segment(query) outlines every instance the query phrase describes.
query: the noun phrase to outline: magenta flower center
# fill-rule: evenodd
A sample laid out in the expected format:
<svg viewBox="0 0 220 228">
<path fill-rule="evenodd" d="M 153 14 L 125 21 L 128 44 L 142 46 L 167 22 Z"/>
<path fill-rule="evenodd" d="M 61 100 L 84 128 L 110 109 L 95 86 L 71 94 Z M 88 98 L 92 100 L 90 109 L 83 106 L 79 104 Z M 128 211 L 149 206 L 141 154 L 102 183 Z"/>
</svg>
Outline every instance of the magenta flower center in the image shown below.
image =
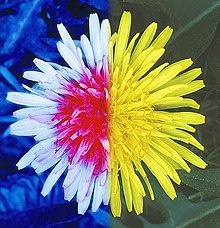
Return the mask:
<svg viewBox="0 0 220 228">
<path fill-rule="evenodd" d="M 63 95 L 61 99 L 59 99 L 58 111 L 56 115 L 54 116 L 53 121 L 57 121 L 56 127 L 58 136 L 56 142 L 56 144 L 59 148 L 56 153 L 62 153 L 64 150 L 68 155 L 69 163 L 73 166 L 77 163 L 81 162 L 91 165 L 93 170 L 92 174 L 96 176 L 101 172 L 107 171 L 108 166 L 107 162 L 108 150 L 106 144 L 108 140 L 108 122 L 109 117 L 108 112 L 109 102 L 108 95 L 107 80 L 103 80 L 105 75 L 103 69 L 99 71 L 96 69 L 91 70 L 92 75 L 85 74 L 79 82 L 72 80 L 64 84 L 63 87 L 60 91 Z"/>
</svg>

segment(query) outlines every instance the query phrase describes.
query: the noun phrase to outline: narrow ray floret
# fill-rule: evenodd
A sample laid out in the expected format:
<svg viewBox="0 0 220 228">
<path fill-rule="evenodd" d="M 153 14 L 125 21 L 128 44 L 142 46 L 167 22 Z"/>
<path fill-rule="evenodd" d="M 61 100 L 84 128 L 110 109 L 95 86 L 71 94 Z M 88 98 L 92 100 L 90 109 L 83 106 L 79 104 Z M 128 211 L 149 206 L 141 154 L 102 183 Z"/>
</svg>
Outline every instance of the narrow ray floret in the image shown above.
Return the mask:
<svg viewBox="0 0 220 228">
<path fill-rule="evenodd" d="M 186 71 L 193 63 L 191 59 L 185 59 L 172 64 L 165 63 L 149 71 L 163 54 L 165 50 L 164 47 L 172 35 L 173 30 L 168 26 L 154 39 L 158 25 L 154 22 L 147 27 L 143 33 L 135 46 L 135 43 L 139 35 L 137 34 L 129 41 L 131 22 L 131 16 L 129 12 L 124 12 L 120 22 L 118 32 L 112 35 L 110 42 L 110 78 L 111 112 L 110 116 L 111 126 L 110 134 L 111 162 L 111 209 L 114 216 L 121 216 L 121 196 L 120 185 L 122 185 L 125 201 L 128 211 L 132 211 L 133 207 L 137 214 L 143 213 L 143 197 L 146 195 L 144 187 L 144 182 L 148 189 L 151 199 L 154 199 L 154 193 L 145 170 L 146 166 L 156 178 L 168 196 L 173 199 L 177 196 L 172 181 L 180 185 L 181 180 L 176 170 L 181 168 L 190 173 L 190 169 L 186 161 L 200 168 L 205 168 L 207 164 L 190 150 L 178 142 L 178 141 L 195 146 L 202 151 L 204 147 L 189 133 L 197 131 L 192 125 L 204 124 L 205 120 L 204 116 L 198 113 L 190 111 L 177 111 L 177 108 L 187 107 L 195 109 L 199 109 L 199 104 L 192 99 L 183 97 L 204 87 L 203 80 L 195 80 L 201 73 L 201 69 L 197 68 Z M 122 182 L 119 181 L 119 175 Z"/>
<path fill-rule="evenodd" d="M 62 39 L 57 45 L 59 52 L 70 67 L 64 67 L 54 63 L 48 63 L 36 58 L 34 62 L 40 71 L 28 71 L 24 73 L 24 78 L 36 82 L 36 84 L 32 89 L 25 85 L 24 86 L 30 93 L 9 92 L 7 98 L 8 100 L 20 105 L 27 106 L 14 112 L 14 116 L 18 118 L 17 122 L 11 125 L 11 133 L 15 135 L 29 136 L 33 136 L 37 142 L 21 159 L 17 164 L 18 168 L 21 169 L 31 164 L 38 174 L 54 166 L 44 185 L 42 192 L 44 196 L 48 194 L 51 189 L 63 173 L 67 172 L 63 185 L 64 189 L 64 198 L 70 201 L 75 195 L 78 202 L 78 213 L 84 214 L 92 200 L 92 211 L 96 211 L 99 207 L 101 203 L 108 204 L 110 196 L 109 185 L 108 165 L 109 149 L 109 117 L 108 112 L 110 103 L 109 99 L 108 84 L 108 55 L 110 35 L 110 26 L 108 20 L 103 20 L 100 26 L 97 14 L 92 14 L 89 19 L 90 35 L 90 40 L 84 35 L 81 36 L 80 44 L 82 49 L 76 47 L 72 39 L 63 25 L 59 23 L 58 30 Z M 86 61 L 82 60 L 84 54 Z"/>
</svg>

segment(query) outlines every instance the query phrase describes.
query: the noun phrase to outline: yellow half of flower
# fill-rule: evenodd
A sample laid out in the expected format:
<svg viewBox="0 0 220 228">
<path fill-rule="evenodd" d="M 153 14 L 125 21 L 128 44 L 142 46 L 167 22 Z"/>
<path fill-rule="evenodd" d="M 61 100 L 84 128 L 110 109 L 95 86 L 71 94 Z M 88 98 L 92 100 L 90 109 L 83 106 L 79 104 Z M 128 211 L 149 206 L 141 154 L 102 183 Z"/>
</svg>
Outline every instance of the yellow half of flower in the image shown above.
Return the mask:
<svg viewBox="0 0 220 228">
<path fill-rule="evenodd" d="M 207 164 L 187 148 L 177 143 L 176 140 L 192 145 L 203 151 L 204 148 L 190 133 L 196 130 L 192 125 L 204 124 L 206 118 L 199 113 L 189 112 L 170 111 L 169 109 L 187 107 L 198 109 L 200 105 L 192 99 L 183 97 L 183 96 L 194 92 L 204 87 L 203 80 L 195 80 L 201 73 L 201 68 L 196 68 L 185 72 L 193 63 L 191 59 L 185 59 L 172 64 L 165 63 L 151 71 L 149 71 L 163 54 L 165 50 L 163 48 L 171 37 L 173 30 L 168 26 L 154 39 L 157 28 L 157 24 L 154 22 L 148 26 L 141 36 L 136 45 L 135 44 L 139 34 L 136 34 L 129 43 L 129 39 L 131 24 L 131 16 L 129 12 L 124 12 L 121 19 L 118 31 L 111 37 L 110 48 L 110 66 L 111 80 L 110 84 L 111 104 L 111 182 L 111 209 L 114 216 L 121 216 L 121 183 L 123 190 L 124 197 L 129 213 L 134 208 L 137 214 L 143 213 L 143 197 L 146 195 L 145 190 L 145 183 L 149 192 L 151 199 L 154 199 L 154 194 L 150 183 L 146 173 L 143 167 L 147 167 L 156 178 L 168 196 L 172 199 L 176 198 L 176 193 L 172 183 L 172 180 L 179 185 L 181 181 L 176 170 L 183 169 L 190 173 L 190 169 L 185 160 L 200 168 L 205 168 Z"/>
</svg>

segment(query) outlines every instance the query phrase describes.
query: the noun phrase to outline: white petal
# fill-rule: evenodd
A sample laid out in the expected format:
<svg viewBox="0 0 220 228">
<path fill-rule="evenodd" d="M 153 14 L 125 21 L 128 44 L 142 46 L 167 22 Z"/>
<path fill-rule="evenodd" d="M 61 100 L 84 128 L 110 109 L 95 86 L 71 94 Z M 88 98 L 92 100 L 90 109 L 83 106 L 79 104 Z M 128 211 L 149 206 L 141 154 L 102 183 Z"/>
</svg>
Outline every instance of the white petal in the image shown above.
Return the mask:
<svg viewBox="0 0 220 228">
<path fill-rule="evenodd" d="M 35 159 L 36 155 L 35 156 L 35 151 L 39 149 L 39 144 L 36 145 L 29 150 L 19 161 L 16 165 L 17 166 L 19 170 L 24 168 L 29 165 L 30 165 L 31 162 Z"/>
<path fill-rule="evenodd" d="M 89 67 L 93 67 L 95 66 L 94 57 L 91 45 L 86 35 L 82 35 L 81 38 L 81 46 L 83 51 L 85 55 L 86 60 Z"/>
<path fill-rule="evenodd" d="M 82 165 L 81 163 L 83 162 L 80 162 L 76 164 L 75 165 L 71 170 L 69 166 L 69 170 L 67 174 L 63 183 L 63 187 L 66 188 L 70 186 L 72 182 L 73 183 L 77 177 L 81 173 L 82 169 Z"/>
<path fill-rule="evenodd" d="M 13 116 L 19 119 L 21 119 L 29 117 L 29 115 L 35 113 L 35 111 L 41 110 L 38 108 L 23 108 L 18 110 L 14 112 L 13 111 Z"/>
<path fill-rule="evenodd" d="M 56 71 L 62 76 L 62 77 L 64 81 L 65 83 L 65 81 L 68 82 L 69 82 L 71 77 L 68 75 L 66 71 L 62 68 L 62 69 Z M 68 69 L 69 69 L 69 68 L 68 67 Z"/>
<path fill-rule="evenodd" d="M 52 156 L 51 160 L 46 163 L 42 164 L 41 163 L 35 164 L 35 172 L 39 174 L 40 173 L 45 171 L 46 170 L 47 170 L 57 163 L 59 160 L 60 162 L 60 157 L 58 158 L 53 158 Z"/>
<path fill-rule="evenodd" d="M 105 186 L 105 185 L 107 178 L 107 170 L 101 173 L 100 174 L 100 184 L 101 186 Z"/>
<path fill-rule="evenodd" d="M 52 137 L 47 139 L 46 139 L 38 143 L 38 144 L 42 147 L 38 149 L 40 150 L 36 150 L 35 154 L 38 156 L 42 153 L 46 152 L 52 149 L 56 148 L 55 141 L 56 141 L 56 137 Z"/>
<path fill-rule="evenodd" d="M 11 102 L 22 105 L 33 106 L 53 106 L 57 105 L 57 103 L 43 97 L 41 97 L 37 95 L 25 93 L 15 92 L 9 92 L 6 99 L 10 101 Z"/>
<path fill-rule="evenodd" d="M 107 83 L 109 80 L 109 71 L 108 67 L 109 69 L 108 64 L 108 60 L 107 56 L 103 56 L 103 61 L 102 59 L 103 63 L 103 69 L 102 67 L 103 71 L 103 81 L 106 82 L 106 87 L 108 87 Z M 106 96 L 106 99 L 108 99 L 110 98 Z M 108 91 L 106 88 L 104 89 L 107 91 Z M 108 93 L 109 92 L 105 93 L 108 94 Z"/>
<path fill-rule="evenodd" d="M 73 160 L 72 158 L 72 164 L 71 162 L 70 168 L 76 164 L 81 157 L 82 156 L 87 153 L 90 148 L 92 145 L 91 143 L 87 142 L 84 140 L 82 140 L 79 146 L 78 150 L 74 156 Z"/>
<path fill-rule="evenodd" d="M 82 56 L 82 52 L 80 48 L 78 47 L 77 46 L 76 52 L 76 56 L 78 60 L 78 61 L 80 64 L 82 70 L 84 71 L 85 67 L 85 64 L 82 58 L 84 58 Z"/>
<path fill-rule="evenodd" d="M 86 66 L 85 71 L 84 73 L 89 77 L 87 78 L 91 78 L 92 74 L 90 70 L 89 70 Z"/>
<path fill-rule="evenodd" d="M 30 87 L 24 84 L 22 84 L 23 88 L 34 94 L 41 96 L 45 97 L 44 96 L 44 91 L 34 88 L 30 88 Z"/>
<path fill-rule="evenodd" d="M 33 136 L 38 134 L 44 130 L 48 128 L 48 125 L 39 123 L 33 120 L 27 119 L 23 119 L 11 124 L 10 128 L 11 134 L 15 135 L 26 136 Z"/>
<path fill-rule="evenodd" d="M 78 214 L 84 215 L 88 208 L 90 203 L 91 197 L 92 196 L 84 198 L 84 200 L 79 202 L 78 203 Z"/>
<path fill-rule="evenodd" d="M 95 183 L 94 192 L 93 200 L 92 205 L 92 212 L 93 212 L 97 211 L 102 201 L 103 195 L 103 193 L 104 187 L 100 186 L 100 177 L 99 175 L 96 179 Z"/>
<path fill-rule="evenodd" d="M 61 84 L 57 81 L 57 77 L 55 81 L 55 79 L 50 81 L 48 80 L 49 81 L 42 83 L 40 81 L 38 85 L 42 90 L 47 89 L 54 91 L 58 91 L 56 90 L 61 87 Z"/>
<path fill-rule="evenodd" d="M 69 161 L 68 163 L 68 158 L 66 157 L 64 157 L 55 167 L 49 175 L 46 181 L 45 182 L 44 186 L 41 193 L 44 196 L 46 196 L 50 191 L 54 185 L 66 169 L 68 165 Z"/>
<path fill-rule="evenodd" d="M 30 115 L 29 118 L 30 119 L 37 121 L 39 123 L 50 125 L 54 116 L 55 115 L 32 115 L 34 116 Z"/>
<path fill-rule="evenodd" d="M 64 66 L 62 69 L 63 70 L 58 70 L 58 73 L 62 76 L 63 80 L 63 82 L 60 87 L 61 88 L 62 88 L 62 84 L 65 84 L 67 81 L 67 83 L 71 81 L 72 78 L 75 80 L 77 79 L 74 77 L 70 77 L 72 76 L 66 72 L 68 71 L 64 70 Z M 75 71 L 77 76 L 78 74 L 79 76 L 79 73 Z M 74 71 L 72 69 L 66 67 L 66 68 L 71 70 Z M 81 73 L 80 76 L 81 78 Z"/>
<path fill-rule="evenodd" d="M 42 172 L 48 169 L 54 165 L 62 159 L 60 156 L 55 158 L 54 155 L 56 151 L 54 145 L 52 147 L 44 148 L 40 151 L 41 153 L 39 154 L 38 152 L 38 156 L 35 159 L 31 164 L 31 165 L 35 170 L 38 173 Z"/>
<path fill-rule="evenodd" d="M 64 67 L 56 63 L 51 62 L 47 62 L 56 70 L 60 70 Z"/>
<path fill-rule="evenodd" d="M 14 117 L 21 119 L 26 118 L 30 116 L 38 115 L 55 114 L 57 112 L 57 108 L 55 107 L 51 107 L 47 108 L 26 108 L 20 109 L 16 111 L 13 113 Z"/>
<path fill-rule="evenodd" d="M 81 177 L 80 173 L 76 178 L 71 184 L 70 186 L 66 187 L 64 187 L 64 198 L 69 201 L 74 197 L 78 189 L 79 183 Z"/>
<path fill-rule="evenodd" d="M 61 146 L 57 151 L 55 155 L 54 156 L 55 158 L 60 156 L 60 155 L 64 154 L 65 151 L 67 147 L 71 142 L 72 144 L 72 140 L 68 138 Z"/>
<path fill-rule="evenodd" d="M 35 58 L 33 61 L 36 66 L 43 72 L 47 75 L 51 77 L 55 77 L 55 76 L 57 73 L 57 71 L 48 63 L 42 60 Z"/>
<path fill-rule="evenodd" d="M 76 47 L 71 37 L 66 29 L 63 25 L 62 23 L 60 24 L 58 24 L 57 27 L 63 42 L 70 50 L 71 48 L 71 50 L 74 54 L 76 50 Z"/>
<path fill-rule="evenodd" d="M 48 90 L 45 90 L 43 95 L 50 100 L 57 102 L 58 102 L 63 98 L 56 92 L 58 91 L 53 92 L 53 91 L 46 89 Z"/>
<path fill-rule="evenodd" d="M 109 52 L 109 42 L 111 34 L 110 23 L 109 25 L 109 20 L 106 19 L 102 21 L 101 28 L 101 42 L 102 54 L 108 56 Z"/>
<path fill-rule="evenodd" d="M 94 14 L 90 14 L 89 21 L 90 39 L 93 50 L 94 55 L 96 63 L 98 63 L 98 61 L 102 59 L 101 43 L 100 40 L 100 25 L 98 17 L 96 13 Z"/>
<path fill-rule="evenodd" d="M 47 81 L 47 77 L 44 73 L 35 71 L 26 71 L 25 73 L 24 71 L 23 77 L 29 80 L 31 80 L 37 82 L 45 82 Z"/>
<path fill-rule="evenodd" d="M 78 202 L 78 214 L 82 214 L 83 215 L 87 210 L 89 206 L 91 198 L 93 192 L 95 180 L 94 182 L 95 177 L 94 179 L 93 177 L 90 183 L 88 194 L 88 196 L 87 194 L 83 201 Z M 80 189 L 79 190 L 80 192 Z"/>
<path fill-rule="evenodd" d="M 53 149 L 54 150 L 41 151 L 41 154 L 38 155 L 31 164 L 31 166 L 35 169 L 39 167 L 39 165 L 42 165 L 47 163 L 51 161 L 52 159 L 53 161 L 53 155 L 55 150 Z"/>
<path fill-rule="evenodd" d="M 56 130 L 53 128 L 51 129 L 46 129 L 42 132 L 38 134 L 33 138 L 37 141 L 39 141 L 44 140 L 50 138 L 55 134 Z"/>
<path fill-rule="evenodd" d="M 82 74 L 82 72 L 80 64 L 76 57 L 70 50 L 70 49 L 61 42 L 58 42 L 57 45 L 58 50 L 62 56 L 63 58 L 68 64 L 72 69 Z"/>
<path fill-rule="evenodd" d="M 111 194 L 110 185 L 110 175 L 108 172 L 107 177 L 107 179 L 105 183 L 103 195 L 103 203 L 104 205 L 108 205 L 110 200 L 110 192 Z"/>
<path fill-rule="evenodd" d="M 95 167 L 93 164 L 88 164 L 87 167 L 84 168 L 84 172 L 82 174 L 81 179 L 79 185 L 79 190 L 77 194 L 77 200 L 78 202 L 83 201 L 85 196 L 86 196 L 88 189 L 89 188 L 92 177 L 93 172 Z"/>
<path fill-rule="evenodd" d="M 103 64 L 102 60 L 99 60 L 97 64 L 96 70 L 97 74 L 100 74 L 100 72 L 102 68 L 102 64 Z"/>
<path fill-rule="evenodd" d="M 110 150 L 110 146 L 108 138 L 100 138 L 99 140 L 106 151 L 107 149 L 108 153 Z"/>
<path fill-rule="evenodd" d="M 43 141 L 37 144 L 30 149 L 19 161 L 16 165 L 17 165 L 18 169 L 22 169 L 27 166 L 30 165 L 31 162 L 35 159 L 39 152 L 43 150 L 43 148 L 49 148 L 54 141 L 56 139 L 52 138 L 51 139 Z"/>
<path fill-rule="evenodd" d="M 36 111 L 35 114 L 36 115 L 43 115 L 56 114 L 57 112 L 57 107 L 45 107 L 47 108 L 42 108 Z M 34 116 L 33 112 L 31 115 Z"/>
<path fill-rule="evenodd" d="M 63 68 L 61 72 L 60 70 L 60 72 L 63 77 L 64 72 L 66 77 L 67 76 L 77 81 L 79 81 L 81 77 L 81 73 L 78 72 L 70 68 L 64 67 Z"/>
</svg>

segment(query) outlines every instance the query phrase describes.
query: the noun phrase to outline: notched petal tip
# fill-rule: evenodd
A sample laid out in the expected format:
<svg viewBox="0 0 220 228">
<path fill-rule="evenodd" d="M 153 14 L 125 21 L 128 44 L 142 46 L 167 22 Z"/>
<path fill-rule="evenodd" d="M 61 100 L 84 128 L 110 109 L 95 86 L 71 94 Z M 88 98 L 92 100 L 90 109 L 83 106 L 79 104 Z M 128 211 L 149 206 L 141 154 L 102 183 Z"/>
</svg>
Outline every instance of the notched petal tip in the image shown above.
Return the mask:
<svg viewBox="0 0 220 228">
<path fill-rule="evenodd" d="M 16 165 L 18 169 L 19 170 L 23 169 L 19 161 Z"/>
<path fill-rule="evenodd" d="M 131 12 L 129 11 L 124 11 L 122 15 L 122 17 L 127 16 L 131 17 Z"/>
<path fill-rule="evenodd" d="M 98 19 L 98 17 L 97 13 L 92 13 L 91 15 L 90 13 L 89 20 Z"/>
<path fill-rule="evenodd" d="M 57 24 L 58 31 L 60 28 L 66 27 L 62 24 L 64 23 L 61 23 Z"/>
<path fill-rule="evenodd" d="M 202 169 L 205 169 L 208 165 L 208 163 L 204 162 L 201 158 L 200 163 L 198 167 Z"/>
<path fill-rule="evenodd" d="M 14 94 L 16 92 L 8 92 L 6 97 L 6 101 L 7 100 L 11 102 L 13 102 Z"/>
<path fill-rule="evenodd" d="M 46 193 L 46 192 L 42 190 L 41 193 L 43 196 L 44 197 L 49 193 Z"/>
<path fill-rule="evenodd" d="M 42 62 L 44 61 L 38 58 L 34 58 L 33 62 L 35 65 L 40 62 Z"/>
</svg>

